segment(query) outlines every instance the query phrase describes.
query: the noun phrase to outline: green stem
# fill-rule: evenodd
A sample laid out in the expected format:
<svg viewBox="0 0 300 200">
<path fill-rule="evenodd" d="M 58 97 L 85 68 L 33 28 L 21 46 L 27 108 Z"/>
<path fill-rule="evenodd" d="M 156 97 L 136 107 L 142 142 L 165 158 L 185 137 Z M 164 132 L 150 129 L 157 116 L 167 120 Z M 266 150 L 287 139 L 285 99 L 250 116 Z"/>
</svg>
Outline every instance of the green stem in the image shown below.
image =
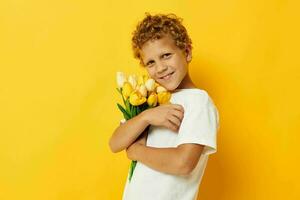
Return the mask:
<svg viewBox="0 0 300 200">
<path fill-rule="evenodd" d="M 135 169 L 137 162 L 138 161 L 131 161 L 130 169 L 129 174 L 129 183 L 131 181 L 134 169 Z"/>
</svg>

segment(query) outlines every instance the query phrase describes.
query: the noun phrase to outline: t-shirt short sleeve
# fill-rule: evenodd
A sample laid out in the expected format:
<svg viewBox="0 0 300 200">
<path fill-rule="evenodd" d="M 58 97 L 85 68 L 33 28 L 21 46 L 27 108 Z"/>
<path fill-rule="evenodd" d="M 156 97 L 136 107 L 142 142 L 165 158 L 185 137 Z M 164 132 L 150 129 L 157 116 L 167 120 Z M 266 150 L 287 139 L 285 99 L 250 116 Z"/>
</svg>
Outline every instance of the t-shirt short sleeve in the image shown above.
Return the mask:
<svg viewBox="0 0 300 200">
<path fill-rule="evenodd" d="M 207 93 L 205 93 L 193 96 L 194 97 L 189 98 L 184 108 L 184 117 L 181 123 L 177 139 L 177 146 L 181 144 L 190 143 L 205 145 L 202 154 L 207 155 L 211 154 L 216 152 L 217 148 L 217 132 L 219 128 L 219 116 L 218 111 L 213 102 Z"/>
</svg>

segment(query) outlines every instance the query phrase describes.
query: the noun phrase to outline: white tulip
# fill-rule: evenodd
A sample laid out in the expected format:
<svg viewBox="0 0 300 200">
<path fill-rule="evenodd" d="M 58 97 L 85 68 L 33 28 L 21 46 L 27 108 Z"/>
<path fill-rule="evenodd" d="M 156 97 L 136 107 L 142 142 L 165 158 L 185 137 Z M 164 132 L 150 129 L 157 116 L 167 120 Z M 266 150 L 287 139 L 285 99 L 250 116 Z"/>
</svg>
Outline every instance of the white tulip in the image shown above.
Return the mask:
<svg viewBox="0 0 300 200">
<path fill-rule="evenodd" d="M 152 91 L 154 91 L 155 87 L 155 81 L 153 79 L 149 78 L 146 82 L 145 85 L 147 89 L 147 90 L 151 92 Z"/>
<path fill-rule="evenodd" d="M 156 89 L 157 94 L 158 93 L 165 92 L 168 91 L 162 86 L 158 86 Z"/>
<path fill-rule="evenodd" d="M 137 85 L 137 76 L 133 74 L 134 75 L 130 75 L 128 78 L 128 82 L 132 85 L 133 89 L 135 89 Z"/>
<path fill-rule="evenodd" d="M 142 96 L 147 97 L 147 90 L 145 85 L 141 85 L 138 90 L 142 95 Z"/>
<path fill-rule="evenodd" d="M 117 78 L 117 84 L 119 88 L 122 88 L 124 84 L 124 82 L 128 81 L 126 79 L 126 75 L 122 72 L 117 72 L 117 76 L 116 74 Z"/>
</svg>

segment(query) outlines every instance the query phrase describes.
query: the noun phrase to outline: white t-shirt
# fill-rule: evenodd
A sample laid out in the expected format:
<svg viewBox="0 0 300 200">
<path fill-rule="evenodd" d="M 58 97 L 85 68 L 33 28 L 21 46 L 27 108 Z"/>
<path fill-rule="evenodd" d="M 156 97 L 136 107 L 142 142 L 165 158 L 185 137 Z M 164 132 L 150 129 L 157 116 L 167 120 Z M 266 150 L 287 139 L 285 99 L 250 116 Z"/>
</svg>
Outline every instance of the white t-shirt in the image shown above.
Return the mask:
<svg viewBox="0 0 300 200">
<path fill-rule="evenodd" d="M 208 159 L 208 155 L 216 152 L 217 146 L 217 133 L 219 126 L 219 116 L 218 111 L 209 95 L 205 90 L 194 88 L 190 89 L 177 89 L 172 94 L 170 102 L 174 104 L 181 104 L 184 108 L 184 116 L 177 134 L 167 128 L 152 126 L 149 127 L 147 142 L 147 146 L 164 148 L 169 147 L 176 147 L 181 144 L 188 143 L 193 143 L 205 145 L 204 149 L 194 170 L 187 176 L 178 176 L 157 171 L 138 161 L 131 180 L 130 183 L 127 177 L 123 195 L 123 200 L 194 200 L 197 198 L 198 190 Z"/>
</svg>

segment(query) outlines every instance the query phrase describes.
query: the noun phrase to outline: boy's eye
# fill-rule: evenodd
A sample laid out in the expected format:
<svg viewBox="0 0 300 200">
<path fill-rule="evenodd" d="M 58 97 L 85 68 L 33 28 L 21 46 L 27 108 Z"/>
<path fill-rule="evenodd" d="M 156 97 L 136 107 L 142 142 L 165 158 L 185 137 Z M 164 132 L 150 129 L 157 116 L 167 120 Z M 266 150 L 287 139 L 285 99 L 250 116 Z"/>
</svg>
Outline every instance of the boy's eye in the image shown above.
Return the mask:
<svg viewBox="0 0 300 200">
<path fill-rule="evenodd" d="M 173 53 L 166 53 L 162 55 L 163 58 L 167 58 L 171 57 L 171 54 Z M 149 61 L 146 65 L 147 67 L 151 67 L 154 62 L 155 61 Z"/>
<path fill-rule="evenodd" d="M 150 67 L 153 63 L 153 61 L 149 61 L 147 64 L 147 67 Z"/>
<path fill-rule="evenodd" d="M 162 56 L 164 57 L 170 57 L 171 53 L 167 53 Z"/>
</svg>

